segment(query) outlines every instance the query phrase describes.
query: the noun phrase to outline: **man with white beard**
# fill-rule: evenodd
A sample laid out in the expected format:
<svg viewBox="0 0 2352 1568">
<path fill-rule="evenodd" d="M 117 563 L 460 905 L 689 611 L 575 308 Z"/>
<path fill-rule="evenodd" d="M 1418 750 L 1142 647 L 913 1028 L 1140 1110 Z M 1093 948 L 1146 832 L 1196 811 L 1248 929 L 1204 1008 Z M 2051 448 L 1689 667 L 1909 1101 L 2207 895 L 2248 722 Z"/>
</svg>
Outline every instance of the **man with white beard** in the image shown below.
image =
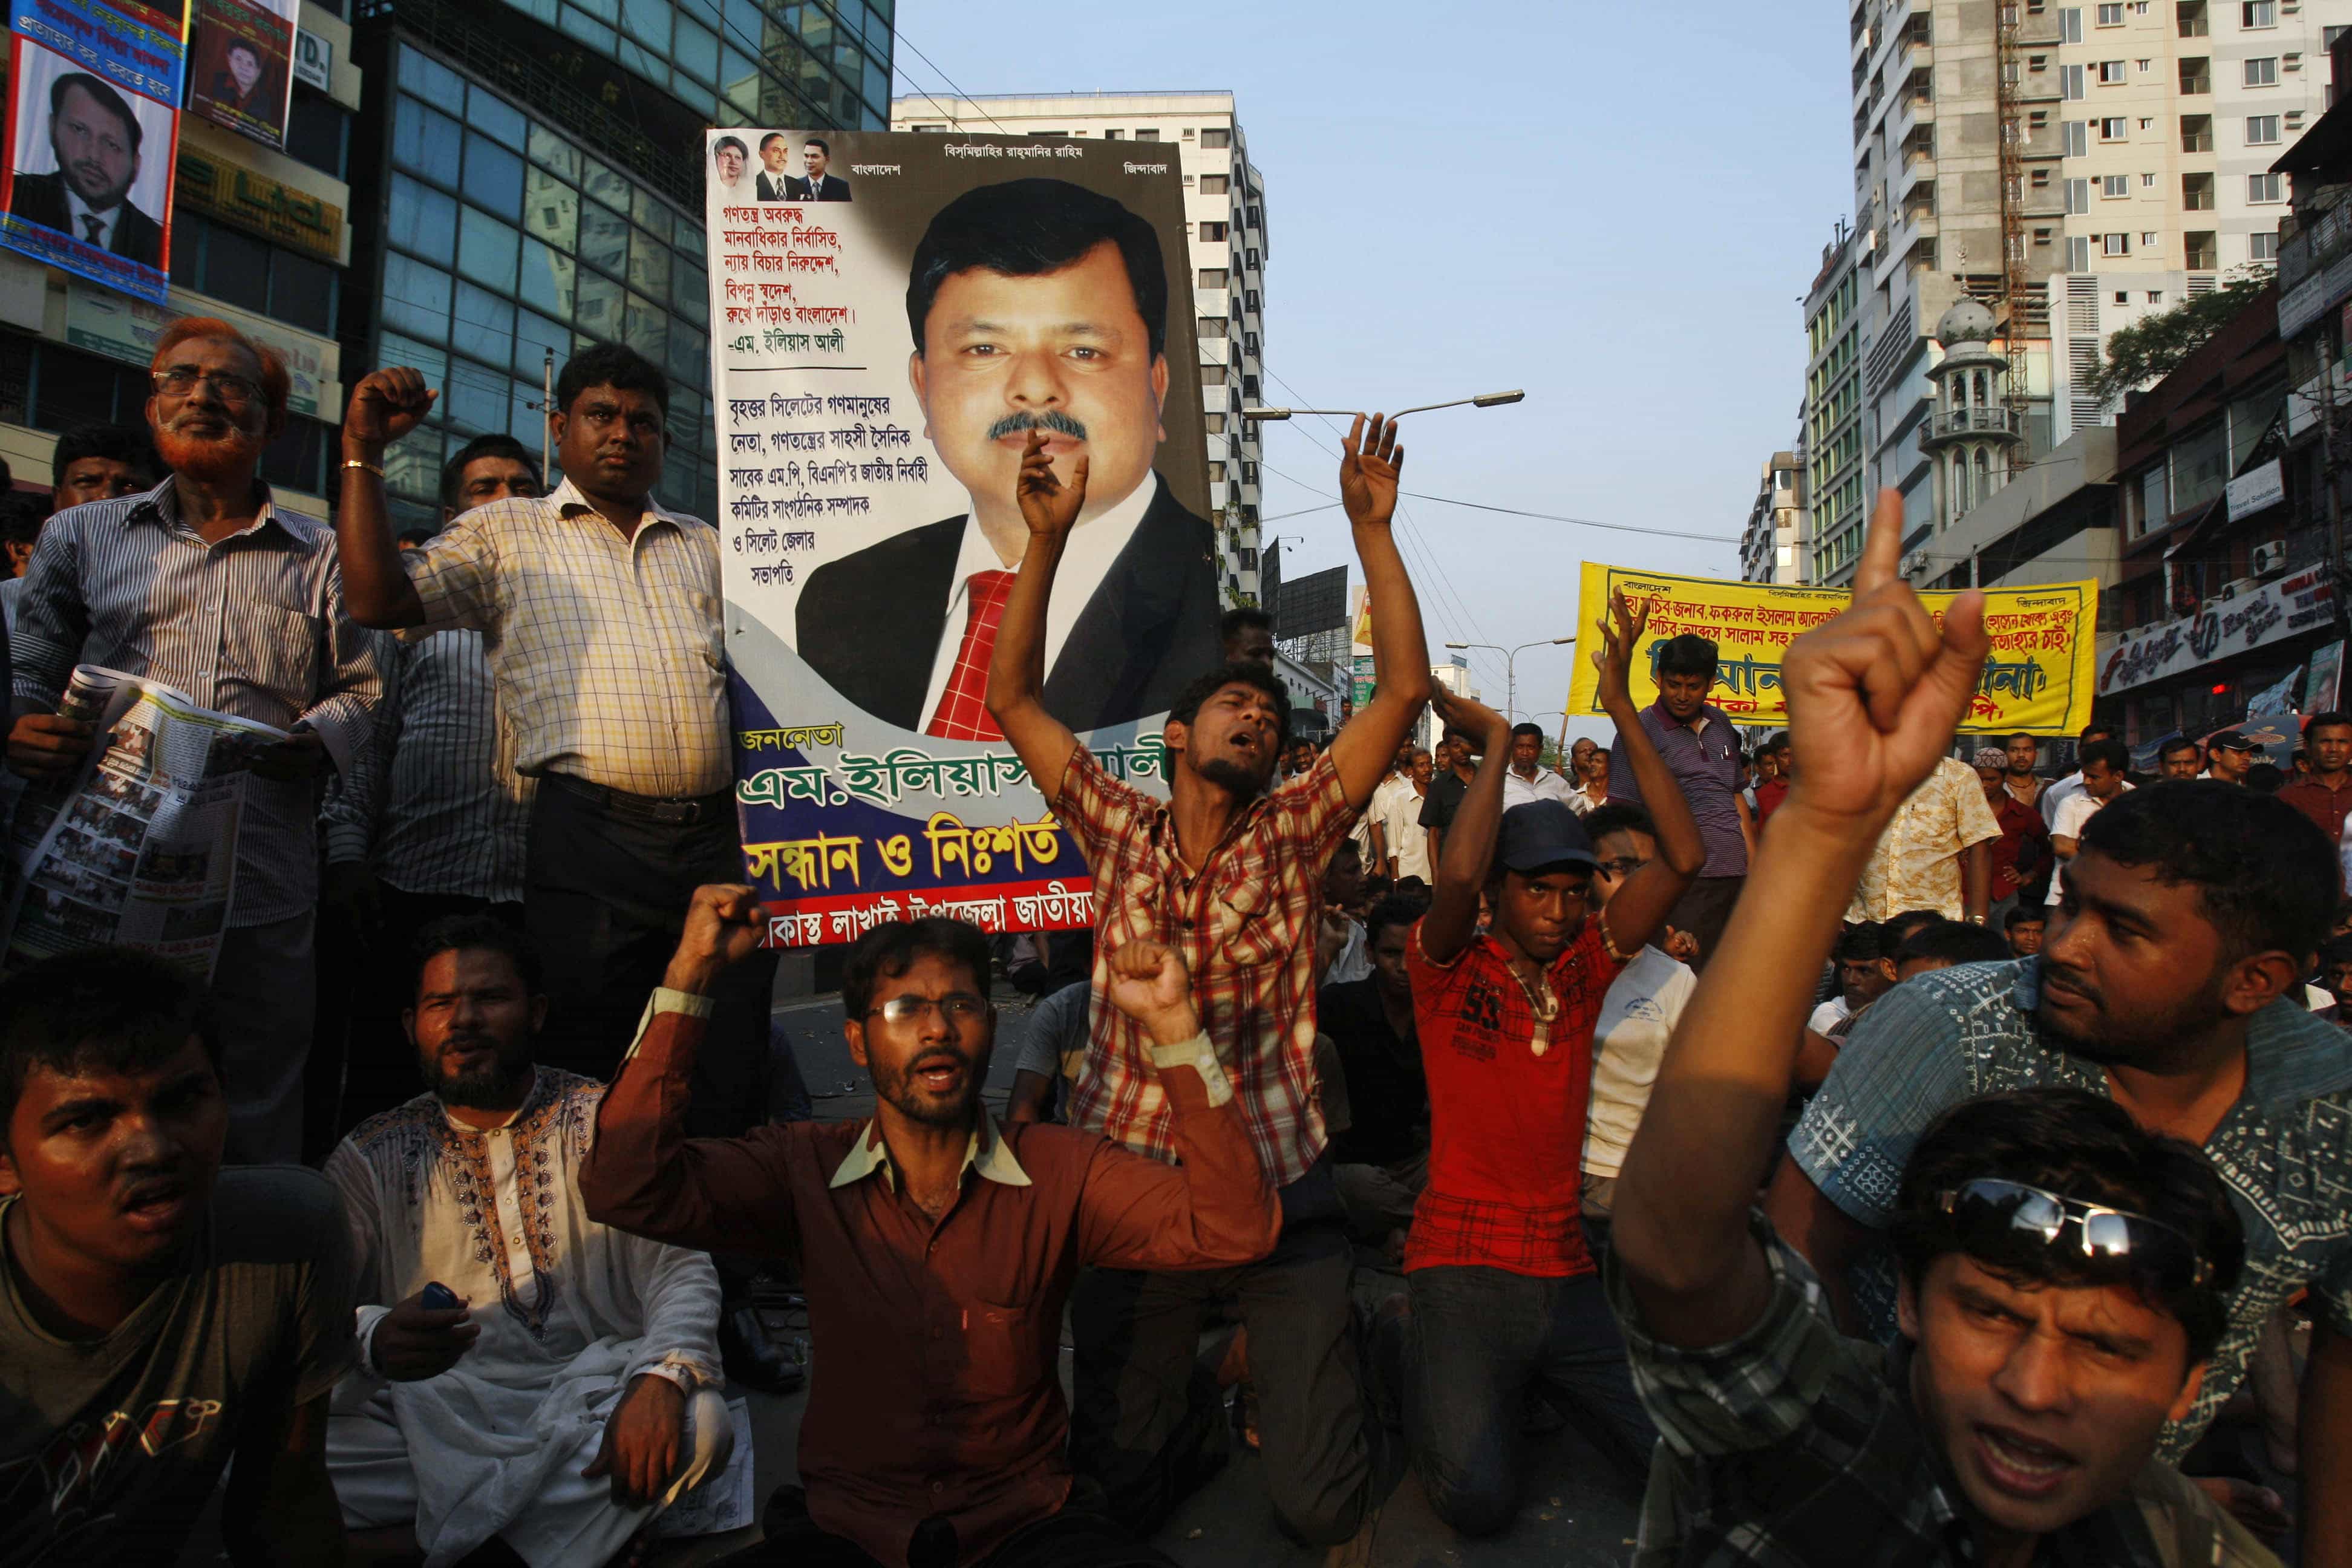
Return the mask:
<svg viewBox="0 0 2352 1568">
<path fill-rule="evenodd" d="M 383 681 L 374 640 L 346 616 L 333 540 L 322 523 L 278 509 L 257 472 L 264 448 L 285 428 L 289 378 L 281 358 L 220 320 L 187 317 L 173 323 L 156 343 L 146 416 L 169 479 L 150 491 L 68 508 L 47 522 L 26 574 L 16 629 L 9 768 L 31 779 L 70 775 L 97 739 L 94 724 L 55 714 L 75 664 L 86 662 L 153 679 L 185 691 L 200 705 L 289 731 L 255 756 L 240 820 L 235 895 L 213 976 L 213 1005 L 236 1026 L 224 1036 L 222 1068 L 230 1108 L 228 1163 L 296 1163 L 301 1154 L 301 1071 L 310 1047 L 315 988 L 312 945 L 319 889 L 318 821 L 366 823 L 373 803 L 369 742 Z M 321 779 L 331 766 L 342 781 L 321 807 Z"/>
</svg>

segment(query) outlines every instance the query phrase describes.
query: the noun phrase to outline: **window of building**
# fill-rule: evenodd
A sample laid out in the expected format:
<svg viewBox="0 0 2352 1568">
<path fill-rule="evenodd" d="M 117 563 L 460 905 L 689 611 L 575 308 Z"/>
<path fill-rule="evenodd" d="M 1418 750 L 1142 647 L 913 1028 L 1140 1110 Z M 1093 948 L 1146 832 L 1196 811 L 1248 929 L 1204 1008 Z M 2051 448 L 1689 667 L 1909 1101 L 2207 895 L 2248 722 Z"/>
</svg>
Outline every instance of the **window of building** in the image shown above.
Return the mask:
<svg viewBox="0 0 2352 1568">
<path fill-rule="evenodd" d="M 2248 200 L 2250 204 L 2270 204 L 2284 200 L 2284 176 L 2275 173 L 2260 173 L 2248 175 Z"/>
<path fill-rule="evenodd" d="M 2096 25 L 2103 27 L 2123 26 L 2125 22 L 2125 5 L 2118 0 L 2116 4 L 2099 4 L 2096 7 Z"/>
<path fill-rule="evenodd" d="M 2073 178 L 2065 181 L 2065 212 L 2070 215 L 2081 214 L 2090 210 L 2089 182 L 2086 178 Z"/>
<path fill-rule="evenodd" d="M 2086 156 L 2089 142 L 2088 121 L 2066 121 L 2062 123 L 2063 140 L 2063 155 L 2067 156 Z"/>
<path fill-rule="evenodd" d="M 1221 316 L 1203 316 L 1198 319 L 1197 331 L 1198 336 L 1204 339 L 1224 339 L 1227 334 L 1227 318 Z"/>
<path fill-rule="evenodd" d="M 1202 382 L 1204 386 L 1229 384 L 1228 368 L 1225 364 L 1202 362 L 1200 368 Z"/>
<path fill-rule="evenodd" d="M 2050 184 L 2051 172 L 2047 167 L 2037 167 L 2031 172 L 2030 182 L 2034 190 L 2044 189 Z"/>
<path fill-rule="evenodd" d="M 2164 298 L 2163 290 L 2147 290 L 2146 297 L 2146 302 L 2150 305 L 2158 305 L 2162 304 Z"/>
<path fill-rule="evenodd" d="M 2191 270 L 2208 270 L 2218 267 L 2218 242 L 2215 231 L 2190 231 L 2184 235 L 2184 265 Z M 2192 286 L 2190 292 L 2198 292 Z"/>
<path fill-rule="evenodd" d="M 2122 305 L 2127 305 L 2130 301 L 2130 295 L 2128 290 L 2119 290 L 2115 291 L 2114 300 L 2116 304 Z"/>
<path fill-rule="evenodd" d="M 2120 198 L 2127 196 L 2129 192 L 2129 180 L 2127 175 L 2118 174 L 2101 175 L 2101 194 L 2104 198 Z"/>
<path fill-rule="evenodd" d="M 2084 67 L 2078 65 L 2065 65 L 2061 68 L 2061 96 L 2063 100 L 2080 100 L 2086 95 Z"/>
<path fill-rule="evenodd" d="M 2061 37 L 2063 42 L 2080 44 L 2083 40 L 2083 14 L 2080 7 L 2064 7 L 2060 11 Z"/>
<path fill-rule="evenodd" d="M 2160 245 L 2160 235 L 2154 231 L 2143 231 L 2139 237 L 2143 251 L 2153 251 Z"/>
<path fill-rule="evenodd" d="M 2242 63 L 2242 73 L 2243 85 L 2250 88 L 2273 87 L 2278 84 L 2278 59 L 2274 57 L 2247 58 Z"/>
<path fill-rule="evenodd" d="M 2255 262 L 2276 262 L 2278 252 L 2278 236 L 2275 231 L 2252 233 L 2249 237 L 2249 260 Z"/>
<path fill-rule="evenodd" d="M 2140 182 L 2143 188 L 2153 188 L 2157 182 L 2157 175 L 2152 173 L 2143 173 L 2140 176 Z"/>
<path fill-rule="evenodd" d="M 1161 140 L 1160 132 L 1157 129 L 1148 128 L 1139 128 L 1134 131 L 1133 139 L 1139 142 L 1156 142 Z"/>
<path fill-rule="evenodd" d="M 349 115 L 339 104 L 299 85 L 294 89 L 289 105 L 285 150 L 289 155 L 339 180 L 345 179 Z"/>
<path fill-rule="evenodd" d="M 1202 222 L 1197 225 L 1197 237 L 1202 242 L 1217 243 L 1227 241 L 1229 225 L 1223 222 Z"/>
<path fill-rule="evenodd" d="M 1204 174 L 1200 176 L 1198 189 L 1202 195 L 1226 195 L 1229 188 L 1229 176 L 1221 174 Z"/>
<path fill-rule="evenodd" d="M 2096 237 L 2100 241 L 2102 254 L 2107 258 L 2130 256 L 2130 236 L 2126 233 L 2109 233 Z"/>
<path fill-rule="evenodd" d="M 2277 0 L 2242 0 L 2240 7 L 2242 26 L 2245 28 L 2269 28 L 2277 26 Z"/>
<path fill-rule="evenodd" d="M 2049 122 L 2048 111 L 2041 110 L 2029 110 L 2029 132 L 2038 132 L 2046 129 Z"/>
<path fill-rule="evenodd" d="M 2100 139 L 2105 142 L 2123 141 L 2128 138 L 2128 122 L 2126 117 L 2107 117 L 2098 121 Z"/>
<path fill-rule="evenodd" d="M 1203 128 L 1200 132 L 1199 145 L 1205 150 L 1215 150 L 1230 148 L 1230 129 L 1223 127 Z"/>
<path fill-rule="evenodd" d="M 2245 121 L 2245 141 L 2248 145 L 2275 144 L 2281 140 L 2279 117 L 2275 115 L 2249 116 Z"/>
<path fill-rule="evenodd" d="M 1228 287 L 1228 272 L 1227 268 L 1200 268 L 1197 279 L 1197 287 L 1202 290 L 1223 290 Z"/>
<path fill-rule="evenodd" d="M 2097 79 L 2100 85 L 2120 85 L 2126 80 L 2126 62 L 2119 59 L 2097 62 Z"/>
</svg>

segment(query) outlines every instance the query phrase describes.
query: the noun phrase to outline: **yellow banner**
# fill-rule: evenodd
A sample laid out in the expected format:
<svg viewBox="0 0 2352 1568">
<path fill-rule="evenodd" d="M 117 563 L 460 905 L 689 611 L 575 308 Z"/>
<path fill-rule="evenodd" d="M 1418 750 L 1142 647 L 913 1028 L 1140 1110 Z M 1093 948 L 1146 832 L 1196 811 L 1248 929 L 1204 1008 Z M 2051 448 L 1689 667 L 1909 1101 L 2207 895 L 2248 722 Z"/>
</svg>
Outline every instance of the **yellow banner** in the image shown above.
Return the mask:
<svg viewBox="0 0 2352 1568">
<path fill-rule="evenodd" d="M 1718 646 L 1718 674 L 1708 699 L 1738 724 L 1780 727 L 1788 722 L 1780 674 L 1785 649 L 1798 636 L 1844 610 L 1852 595 L 1843 589 L 1765 586 L 1585 563 L 1581 578 L 1580 651 L 1567 702 L 1570 714 L 1598 713 L 1597 674 L 1585 652 L 1594 647 L 1594 627 L 1614 591 L 1651 606 L 1648 625 L 1636 651 L 1629 686 L 1637 707 L 1656 700 L 1655 659 L 1664 639 L 1695 632 Z M 2089 721 L 2095 684 L 2096 581 L 1984 590 L 1991 650 L 1962 733 L 2072 734 Z M 1957 593 L 1924 593 L 1919 596 L 1937 621 Z"/>
</svg>

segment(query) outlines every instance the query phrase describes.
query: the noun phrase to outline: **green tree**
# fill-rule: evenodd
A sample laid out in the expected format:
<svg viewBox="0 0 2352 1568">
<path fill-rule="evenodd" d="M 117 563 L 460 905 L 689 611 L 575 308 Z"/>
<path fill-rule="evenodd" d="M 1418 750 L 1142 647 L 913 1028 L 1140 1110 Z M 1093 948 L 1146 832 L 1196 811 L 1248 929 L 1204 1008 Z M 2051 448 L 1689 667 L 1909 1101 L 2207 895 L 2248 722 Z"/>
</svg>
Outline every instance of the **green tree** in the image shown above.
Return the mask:
<svg viewBox="0 0 2352 1568">
<path fill-rule="evenodd" d="M 2168 374 L 2273 283 L 2266 273 L 2239 275 L 2210 293 L 2193 297 L 2168 310 L 2147 316 L 2109 335 L 2106 361 L 2085 390 L 2103 404 Z"/>
</svg>

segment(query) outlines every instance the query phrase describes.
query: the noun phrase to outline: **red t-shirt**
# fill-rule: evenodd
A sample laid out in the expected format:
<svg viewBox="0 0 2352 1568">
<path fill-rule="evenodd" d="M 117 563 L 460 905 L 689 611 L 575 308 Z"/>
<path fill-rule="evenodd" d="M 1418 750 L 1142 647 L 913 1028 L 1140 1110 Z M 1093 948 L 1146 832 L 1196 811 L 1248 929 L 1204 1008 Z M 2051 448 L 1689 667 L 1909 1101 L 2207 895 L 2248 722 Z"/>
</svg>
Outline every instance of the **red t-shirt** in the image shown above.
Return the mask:
<svg viewBox="0 0 2352 1568">
<path fill-rule="evenodd" d="M 1581 1163 L 1591 1077 L 1594 1026 L 1609 987 L 1625 965 L 1609 955 L 1597 917 L 1590 918 L 1534 989 L 1523 982 L 1497 942 L 1480 936 L 1449 965 L 1429 959 L 1417 923 L 1407 952 L 1415 1016 L 1433 1114 L 1428 1181 L 1410 1231 L 1403 1267 L 1483 1266 L 1538 1277 L 1571 1277 L 1593 1271 L 1580 1225 Z"/>
<path fill-rule="evenodd" d="M 1784 801 L 1790 788 L 1790 781 L 1776 777 L 1758 783 L 1755 786 L 1757 825 L 1760 826 Z"/>
</svg>

